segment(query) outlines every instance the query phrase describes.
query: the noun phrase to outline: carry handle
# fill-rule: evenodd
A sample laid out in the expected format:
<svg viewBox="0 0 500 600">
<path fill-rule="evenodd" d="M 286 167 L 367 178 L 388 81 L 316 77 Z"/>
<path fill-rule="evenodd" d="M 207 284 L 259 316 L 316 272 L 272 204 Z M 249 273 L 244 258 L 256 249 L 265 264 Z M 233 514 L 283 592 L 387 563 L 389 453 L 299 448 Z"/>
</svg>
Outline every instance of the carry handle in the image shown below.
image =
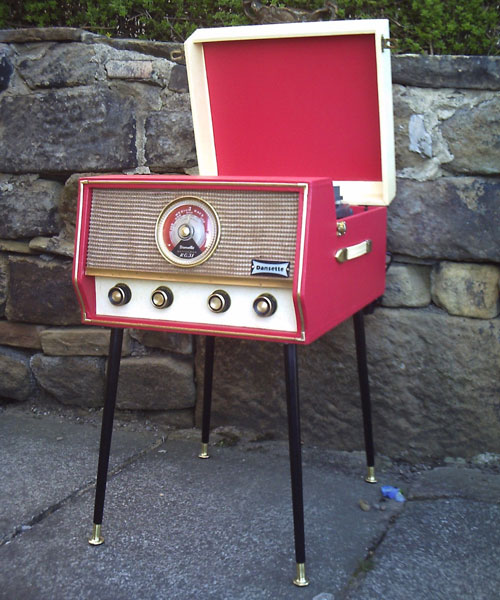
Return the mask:
<svg viewBox="0 0 500 600">
<path fill-rule="evenodd" d="M 352 246 L 341 248 L 335 253 L 335 258 L 339 263 L 343 263 L 347 261 L 352 260 L 359 257 L 364 255 L 370 253 L 372 249 L 372 240 L 366 240 L 362 242 Z"/>
</svg>

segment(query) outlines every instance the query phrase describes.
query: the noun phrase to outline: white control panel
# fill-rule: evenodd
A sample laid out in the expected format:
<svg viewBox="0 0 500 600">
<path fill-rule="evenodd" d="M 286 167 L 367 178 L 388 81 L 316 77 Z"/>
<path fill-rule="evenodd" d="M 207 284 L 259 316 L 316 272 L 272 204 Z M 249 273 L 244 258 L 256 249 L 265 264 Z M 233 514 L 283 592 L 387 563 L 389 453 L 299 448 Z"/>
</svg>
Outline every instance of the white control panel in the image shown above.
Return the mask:
<svg viewBox="0 0 500 600">
<path fill-rule="evenodd" d="M 96 313 L 101 316 L 125 317 L 143 320 L 148 319 L 159 321 L 255 328 L 255 329 L 293 332 L 297 330 L 297 322 L 291 289 L 272 287 L 260 287 L 240 285 L 228 285 L 186 282 L 171 282 L 163 280 L 144 280 L 123 278 L 95 277 L 96 305 Z M 161 309 L 153 303 L 152 297 L 157 288 L 167 288 L 173 297 L 169 306 Z M 115 289 L 120 284 L 126 286 L 126 302 L 116 305 L 110 299 L 110 291 Z M 120 299 L 120 289 L 117 293 L 111 293 L 111 298 L 115 301 Z M 271 305 L 268 314 L 261 314 L 266 312 L 266 305 Z M 216 312 L 221 306 L 223 311 Z"/>
</svg>

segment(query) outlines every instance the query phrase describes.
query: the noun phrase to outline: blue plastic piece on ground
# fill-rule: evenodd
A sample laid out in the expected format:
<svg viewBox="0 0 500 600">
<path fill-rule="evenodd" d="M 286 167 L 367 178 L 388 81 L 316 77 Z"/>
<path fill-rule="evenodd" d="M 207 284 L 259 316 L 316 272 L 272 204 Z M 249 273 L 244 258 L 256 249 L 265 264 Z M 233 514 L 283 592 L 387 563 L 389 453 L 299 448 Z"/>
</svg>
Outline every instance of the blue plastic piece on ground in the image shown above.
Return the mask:
<svg viewBox="0 0 500 600">
<path fill-rule="evenodd" d="M 396 488 L 392 486 L 381 486 L 381 491 L 383 496 L 388 498 L 393 499 L 399 502 L 405 502 L 405 498 L 401 492 L 399 488 Z"/>
</svg>

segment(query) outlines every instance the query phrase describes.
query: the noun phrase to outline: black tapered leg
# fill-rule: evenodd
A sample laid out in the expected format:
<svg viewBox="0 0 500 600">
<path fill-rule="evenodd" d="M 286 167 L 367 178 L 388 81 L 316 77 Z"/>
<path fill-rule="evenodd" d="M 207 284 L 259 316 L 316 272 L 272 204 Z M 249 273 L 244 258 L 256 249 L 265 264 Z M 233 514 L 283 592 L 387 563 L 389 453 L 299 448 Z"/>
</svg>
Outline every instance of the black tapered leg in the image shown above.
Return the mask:
<svg viewBox="0 0 500 600">
<path fill-rule="evenodd" d="M 291 479 L 296 565 L 297 573 L 293 583 L 298 586 L 305 586 L 309 584 L 305 574 L 305 546 L 302 468 L 300 424 L 299 390 L 298 385 L 297 350 L 295 344 L 284 345 L 285 359 L 285 371 L 287 406 Z"/>
<path fill-rule="evenodd" d="M 212 396 L 213 372 L 215 337 L 211 336 L 207 336 L 205 339 L 205 357 L 203 399 L 202 426 L 201 452 L 198 457 L 204 459 L 209 458 L 208 449 L 210 430 L 210 424 Z"/>
<path fill-rule="evenodd" d="M 93 533 L 88 542 L 92 545 L 101 545 L 104 541 L 101 532 L 110 453 L 112 433 L 120 364 L 123 336 L 123 329 L 113 328 L 111 332 L 106 380 L 105 400 L 102 421 L 96 488 L 94 511 Z"/>
<path fill-rule="evenodd" d="M 359 381 L 363 422 L 367 468 L 367 473 L 365 480 L 370 483 L 376 483 L 375 470 L 375 454 L 373 436 L 370 391 L 368 372 L 364 319 L 363 312 L 359 311 L 353 315 L 356 350 Z"/>
</svg>

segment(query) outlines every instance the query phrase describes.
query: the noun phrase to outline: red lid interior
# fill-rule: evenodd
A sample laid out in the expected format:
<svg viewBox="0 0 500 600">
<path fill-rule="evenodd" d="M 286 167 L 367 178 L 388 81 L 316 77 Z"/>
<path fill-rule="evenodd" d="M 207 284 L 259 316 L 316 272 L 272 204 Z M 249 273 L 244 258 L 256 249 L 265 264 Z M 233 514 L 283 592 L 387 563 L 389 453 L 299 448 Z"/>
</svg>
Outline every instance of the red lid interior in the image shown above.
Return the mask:
<svg viewBox="0 0 500 600">
<path fill-rule="evenodd" d="M 381 155 L 375 43 L 373 34 L 219 41 L 203 43 L 215 145 L 219 175 L 322 176 L 345 181 L 381 181 Z"/>
</svg>

